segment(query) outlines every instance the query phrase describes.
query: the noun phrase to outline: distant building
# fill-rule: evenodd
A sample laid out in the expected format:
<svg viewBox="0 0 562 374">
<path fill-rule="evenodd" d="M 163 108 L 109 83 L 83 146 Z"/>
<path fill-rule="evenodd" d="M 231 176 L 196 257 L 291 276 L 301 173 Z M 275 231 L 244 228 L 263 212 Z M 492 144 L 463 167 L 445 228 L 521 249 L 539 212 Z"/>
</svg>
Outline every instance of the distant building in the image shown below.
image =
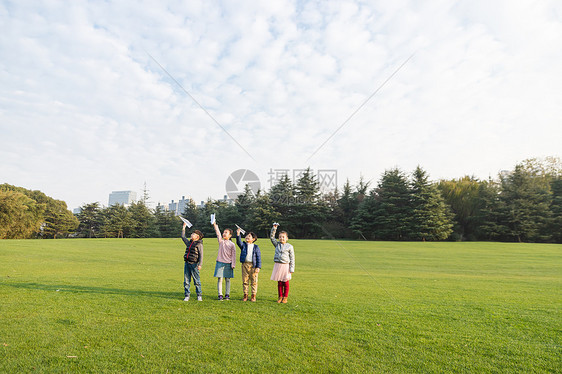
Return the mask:
<svg viewBox="0 0 562 374">
<path fill-rule="evenodd" d="M 173 211 L 175 215 L 182 215 L 191 200 L 190 198 L 186 199 L 185 196 L 181 196 L 183 197 L 177 202 L 173 202 L 175 201 L 173 199 L 169 205 L 168 203 L 168 209 L 169 211 Z"/>
<path fill-rule="evenodd" d="M 228 195 L 224 195 L 223 198 L 224 199 L 219 199 L 216 201 L 223 201 L 227 203 L 229 205 L 233 205 L 235 204 L 235 200 L 228 197 Z M 206 203 L 206 201 L 201 201 L 201 203 L 196 207 L 200 208 L 204 208 Z"/>
<path fill-rule="evenodd" d="M 224 195 L 223 199 L 221 200 L 227 202 L 228 205 L 234 205 L 235 201 L 235 199 L 232 199 L 227 196 L 229 195 Z M 220 199 L 219 201 L 221 201 Z"/>
<path fill-rule="evenodd" d="M 169 206 L 168 206 L 164 204 L 162 204 L 159 202 L 156 207 L 156 209 L 160 210 L 161 211 L 167 211 L 169 210 Z"/>
<path fill-rule="evenodd" d="M 76 215 L 81 213 L 82 209 L 80 207 L 78 208 L 73 209 L 73 214 L 74 214 Z"/>
<path fill-rule="evenodd" d="M 109 201 L 108 206 L 110 206 L 118 204 L 126 206 L 129 206 L 132 202 L 136 201 L 137 196 L 136 192 L 132 191 L 112 191 L 112 192 L 109 196 Z"/>
<path fill-rule="evenodd" d="M 190 203 L 192 199 L 184 196 L 178 201 L 172 200 L 167 206 L 159 203 L 158 206 L 160 206 L 163 210 L 167 210 L 173 212 L 176 216 L 184 214 L 186 208 Z M 218 201 L 224 201 L 228 203 L 226 204 L 233 205 L 235 200 L 231 199 L 226 195 L 224 195 L 223 199 L 219 199 Z M 205 208 L 206 201 L 202 201 L 196 208 Z"/>
</svg>

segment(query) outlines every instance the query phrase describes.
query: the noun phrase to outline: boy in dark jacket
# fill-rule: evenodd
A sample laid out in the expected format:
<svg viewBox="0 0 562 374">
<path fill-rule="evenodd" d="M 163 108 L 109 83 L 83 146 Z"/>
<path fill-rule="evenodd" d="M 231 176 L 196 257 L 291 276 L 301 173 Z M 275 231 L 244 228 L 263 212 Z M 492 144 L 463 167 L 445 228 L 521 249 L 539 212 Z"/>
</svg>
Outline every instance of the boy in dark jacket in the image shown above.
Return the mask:
<svg viewBox="0 0 562 374">
<path fill-rule="evenodd" d="M 250 232 L 245 236 L 246 241 L 242 242 L 240 234 L 241 230 L 242 229 L 238 228 L 236 242 L 241 250 L 240 259 L 242 266 L 243 293 L 244 293 L 243 301 L 248 301 L 248 296 L 249 284 L 251 281 L 251 286 L 252 292 L 250 301 L 254 302 L 256 301 L 256 297 L 258 285 L 258 274 L 261 268 L 261 253 L 259 247 L 255 243 L 257 237 L 255 233 Z"/>
<path fill-rule="evenodd" d="M 186 246 L 186 250 L 184 256 L 185 265 L 184 266 L 184 292 L 185 296 L 184 301 L 189 301 L 190 295 L 190 281 L 192 277 L 196 288 L 197 300 L 202 302 L 202 295 L 200 277 L 200 271 L 202 266 L 203 256 L 203 245 L 202 241 L 203 235 L 199 230 L 195 230 L 191 235 L 191 239 L 189 241 L 185 235 L 186 223 L 184 222 L 182 230 L 182 239 Z"/>
</svg>

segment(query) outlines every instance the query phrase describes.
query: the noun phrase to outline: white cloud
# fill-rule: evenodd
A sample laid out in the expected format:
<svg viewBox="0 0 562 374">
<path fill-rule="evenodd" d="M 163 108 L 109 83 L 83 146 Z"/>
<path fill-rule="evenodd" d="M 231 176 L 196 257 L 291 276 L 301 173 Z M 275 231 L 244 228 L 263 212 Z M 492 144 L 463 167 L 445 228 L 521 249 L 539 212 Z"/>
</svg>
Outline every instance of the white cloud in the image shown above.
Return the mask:
<svg viewBox="0 0 562 374">
<path fill-rule="evenodd" d="M 0 41 L 0 181 L 40 190 L 68 202 L 71 207 L 98 200 L 105 204 L 110 190 L 129 189 L 140 191 L 145 180 L 154 200 L 164 202 L 186 195 L 198 200 L 223 196 L 226 177 L 231 171 L 245 166 L 259 173 L 265 186 L 269 168 L 336 168 L 341 180 L 357 181 L 361 174 L 376 181 L 383 170 L 397 165 L 408 171 L 420 164 L 435 178 L 473 174 L 483 178 L 530 156 L 560 155 L 561 81 L 562 10 L 557 2 L 502 2 L 462 1 L 452 5 L 445 1 L 403 2 L 332 1 L 328 2 L 239 2 L 220 5 L 212 2 L 129 3 L 125 2 L 89 3 L 85 2 L 28 4 L 24 2 L 0 4 L 0 21 L 4 26 Z M 307 158 L 415 51 L 414 57 L 308 162 Z M 255 162 L 151 60 L 146 50 L 255 158 Z"/>
</svg>

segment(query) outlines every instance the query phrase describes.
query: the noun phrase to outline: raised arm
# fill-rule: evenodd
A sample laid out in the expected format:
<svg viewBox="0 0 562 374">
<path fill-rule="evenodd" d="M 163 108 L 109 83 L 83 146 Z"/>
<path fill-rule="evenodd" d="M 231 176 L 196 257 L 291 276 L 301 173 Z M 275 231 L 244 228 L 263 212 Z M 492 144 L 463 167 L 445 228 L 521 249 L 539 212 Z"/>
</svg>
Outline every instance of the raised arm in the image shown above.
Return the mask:
<svg viewBox="0 0 562 374">
<path fill-rule="evenodd" d="M 237 244 L 240 249 L 244 248 L 243 247 L 243 243 L 241 239 L 240 232 L 237 232 L 236 241 Z"/>
<path fill-rule="evenodd" d="M 217 238 L 219 243 L 223 240 L 217 223 L 216 222 L 213 224 L 216 234 Z"/>
<path fill-rule="evenodd" d="M 275 238 L 275 234 L 278 226 L 276 225 L 274 225 L 271 230 L 270 237 L 270 239 L 272 243 L 275 247 L 277 246 L 278 242 Z"/>
<path fill-rule="evenodd" d="M 187 239 L 185 235 L 186 227 L 187 226 L 186 223 L 183 223 L 183 225 L 181 237 L 183 241 L 186 245 L 189 245 L 189 239 Z"/>
</svg>

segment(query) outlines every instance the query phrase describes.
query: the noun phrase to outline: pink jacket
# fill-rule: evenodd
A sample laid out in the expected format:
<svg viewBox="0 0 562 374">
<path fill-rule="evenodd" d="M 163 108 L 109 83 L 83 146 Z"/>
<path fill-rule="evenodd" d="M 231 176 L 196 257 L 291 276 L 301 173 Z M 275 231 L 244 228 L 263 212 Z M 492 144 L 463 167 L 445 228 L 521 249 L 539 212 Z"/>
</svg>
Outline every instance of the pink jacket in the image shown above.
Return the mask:
<svg viewBox="0 0 562 374">
<path fill-rule="evenodd" d="M 219 245 L 218 253 L 217 257 L 217 261 L 225 263 L 230 263 L 233 270 L 235 268 L 236 260 L 236 250 L 234 242 L 228 240 L 224 240 L 220 231 L 216 225 L 215 229 Z"/>
</svg>

